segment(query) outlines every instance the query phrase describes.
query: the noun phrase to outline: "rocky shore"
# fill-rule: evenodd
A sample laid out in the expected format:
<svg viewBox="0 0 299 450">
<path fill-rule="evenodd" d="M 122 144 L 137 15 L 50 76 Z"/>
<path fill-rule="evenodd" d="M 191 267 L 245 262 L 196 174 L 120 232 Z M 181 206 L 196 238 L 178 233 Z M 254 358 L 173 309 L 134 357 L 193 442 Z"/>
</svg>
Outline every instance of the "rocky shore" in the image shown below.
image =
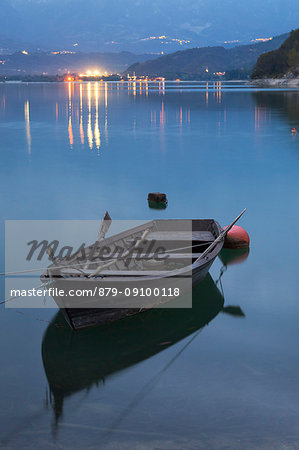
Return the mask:
<svg viewBox="0 0 299 450">
<path fill-rule="evenodd" d="M 290 75 L 280 78 L 271 78 L 255 79 L 250 82 L 251 85 L 260 87 L 264 87 L 291 88 L 299 88 L 299 76 L 291 76 Z"/>
</svg>

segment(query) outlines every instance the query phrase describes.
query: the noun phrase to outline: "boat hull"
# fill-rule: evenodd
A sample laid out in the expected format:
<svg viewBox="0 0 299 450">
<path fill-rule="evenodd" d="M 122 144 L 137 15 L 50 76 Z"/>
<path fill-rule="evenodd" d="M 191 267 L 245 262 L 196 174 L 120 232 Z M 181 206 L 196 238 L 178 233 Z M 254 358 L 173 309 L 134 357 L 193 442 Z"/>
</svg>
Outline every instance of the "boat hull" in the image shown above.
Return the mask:
<svg viewBox="0 0 299 450">
<path fill-rule="evenodd" d="M 86 306 L 82 309 L 82 298 L 73 298 L 71 303 L 65 302 L 64 298 L 54 298 L 64 315 L 71 328 L 78 330 L 111 322 L 154 308 L 192 308 L 192 288 L 195 287 L 205 279 L 215 258 L 198 270 L 194 270 L 192 274 L 192 280 L 188 281 L 188 284 L 184 283 L 185 292 L 182 292 L 179 299 L 172 296 L 166 297 L 161 296 L 153 298 L 144 297 L 144 301 L 139 297 L 132 297 L 131 301 L 135 301 L 136 307 L 132 304 L 132 307 L 118 307 L 124 300 L 122 296 L 118 296 L 118 298 L 114 298 L 114 306 L 105 305 L 101 306 L 101 298 L 94 298 L 90 301 L 86 302 Z M 100 286 L 103 286 L 103 282 L 87 280 L 87 282 L 81 281 L 76 283 L 78 290 L 84 290 L 84 284 L 88 283 L 88 288 L 92 290 L 96 289 Z M 146 290 L 147 288 L 154 289 L 158 287 L 156 279 L 148 282 L 140 281 L 140 286 L 134 282 L 134 288 Z M 177 281 L 174 282 L 170 280 L 170 285 L 166 284 L 168 280 L 162 279 L 161 289 L 173 289 L 174 285 L 178 285 Z M 56 283 L 58 288 L 66 290 L 68 281 L 61 280 Z M 119 282 L 118 286 L 118 290 L 122 292 L 128 288 L 128 282 Z M 80 307 L 75 307 L 76 299 Z M 115 288 L 115 280 L 112 284 Z M 189 291 L 185 288 L 189 286 Z M 174 299 L 177 303 L 172 303 Z M 179 307 L 177 301 L 180 300 Z"/>
<path fill-rule="evenodd" d="M 66 295 L 52 295 L 57 304 L 62 311 L 69 325 L 74 329 L 81 329 L 107 323 L 154 308 L 173 308 L 173 301 L 178 301 L 177 292 L 183 301 L 179 307 L 184 308 L 192 308 L 192 289 L 204 280 L 224 243 L 220 240 L 204 257 L 200 258 L 198 251 L 203 251 L 210 246 L 211 238 L 215 240 L 221 233 L 221 226 L 212 219 L 192 219 L 192 227 L 190 231 L 190 219 L 170 219 L 168 220 L 154 222 L 159 226 L 161 231 L 152 234 L 159 237 L 160 234 L 164 236 L 165 249 L 169 243 L 177 252 L 183 246 L 189 248 L 188 261 L 183 269 L 166 271 L 158 270 L 133 271 L 125 270 L 103 271 L 96 275 L 78 274 L 74 271 L 66 278 L 54 269 L 46 272 L 42 280 L 47 281 L 52 280 L 57 291 L 62 290 Z M 103 288 L 110 291 L 114 289 L 115 295 L 103 296 Z M 80 293 L 85 290 L 95 294 L 82 297 Z M 148 289 L 152 291 L 151 295 L 140 295 Z M 70 291 L 79 292 L 78 296 L 74 295 L 69 295 Z M 182 236 L 187 234 L 185 241 L 181 242 Z M 187 230 L 187 232 L 175 231 L 178 229 Z M 152 225 L 145 224 L 144 228 Z M 110 237 L 110 241 L 116 238 Z M 125 295 L 126 291 L 130 295 Z M 136 295 L 131 295 L 134 291 Z M 144 232 L 141 228 L 140 233 Z"/>
</svg>

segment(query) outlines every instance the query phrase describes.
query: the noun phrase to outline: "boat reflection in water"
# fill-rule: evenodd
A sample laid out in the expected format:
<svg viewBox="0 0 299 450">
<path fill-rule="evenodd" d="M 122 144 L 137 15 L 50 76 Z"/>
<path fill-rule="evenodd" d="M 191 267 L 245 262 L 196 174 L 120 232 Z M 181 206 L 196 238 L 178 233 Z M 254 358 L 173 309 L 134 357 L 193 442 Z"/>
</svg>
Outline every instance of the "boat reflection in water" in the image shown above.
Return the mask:
<svg viewBox="0 0 299 450">
<path fill-rule="evenodd" d="M 66 322 L 61 312 L 57 313 L 45 332 L 42 344 L 42 356 L 44 368 L 49 385 L 50 393 L 50 402 L 55 414 L 55 425 L 56 427 L 63 411 L 64 399 L 81 390 L 88 390 L 94 385 L 106 381 L 109 376 L 128 368 L 155 355 L 206 326 L 210 322 L 222 311 L 235 316 L 245 316 L 240 307 L 236 306 L 224 306 L 224 298 L 209 274 L 204 281 L 193 290 L 193 308 L 180 308 L 154 309 L 108 324 L 79 331 L 73 331 Z"/>
</svg>

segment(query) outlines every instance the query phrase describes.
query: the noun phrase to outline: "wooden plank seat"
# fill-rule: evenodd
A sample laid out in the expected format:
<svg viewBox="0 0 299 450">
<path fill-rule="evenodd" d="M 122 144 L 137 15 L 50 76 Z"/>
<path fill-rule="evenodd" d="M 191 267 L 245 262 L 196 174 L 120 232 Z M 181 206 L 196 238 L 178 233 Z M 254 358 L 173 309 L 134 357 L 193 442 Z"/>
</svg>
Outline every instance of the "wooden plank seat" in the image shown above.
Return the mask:
<svg viewBox="0 0 299 450">
<path fill-rule="evenodd" d="M 166 256 L 170 257 L 168 258 L 166 259 L 186 259 L 197 258 L 202 254 L 200 253 L 177 253 L 171 252 L 169 253 L 168 254 L 166 250 L 165 253 L 159 253 L 158 258 L 158 259 L 162 259 Z M 158 256 L 154 253 L 151 253 L 147 254 L 134 252 L 129 254 L 128 257 L 133 258 L 140 258 L 140 260 L 145 259 L 152 259 L 156 256 Z M 111 259 L 115 259 L 124 260 L 117 254 L 112 256 L 107 256 L 107 262 Z M 97 262 L 95 261 L 91 264 L 96 264 Z M 103 263 L 106 261 L 100 261 Z"/>
<path fill-rule="evenodd" d="M 168 231 L 155 231 L 149 233 L 146 237 L 146 241 L 150 240 L 163 241 L 200 241 L 207 242 L 214 241 L 214 237 L 211 231 L 206 231 Z"/>
<path fill-rule="evenodd" d="M 142 260 L 148 260 L 146 259 L 152 260 L 158 256 L 158 260 L 164 259 L 171 260 L 191 260 L 199 257 L 202 253 L 197 252 L 196 254 L 191 252 L 187 253 L 176 253 L 172 252 L 168 253 L 167 252 L 158 254 L 154 253 L 145 254 L 141 253 L 142 254 L 135 252 L 128 255 L 128 258 L 132 258 L 132 259 L 136 258 L 136 260 L 142 263 Z M 101 260 L 100 262 L 103 264 L 113 259 L 117 261 L 121 262 L 125 259 L 122 258 L 117 254 L 111 256 L 107 256 L 107 260 Z M 98 263 L 99 262 L 95 261 L 88 264 L 93 266 L 94 270 L 98 267 Z M 82 270 L 86 270 L 83 268 L 84 264 L 80 265 L 82 266 L 75 265 L 74 268 L 78 267 Z M 73 270 L 67 262 L 66 269 Z M 75 263 L 76 265 L 76 260 Z"/>
</svg>

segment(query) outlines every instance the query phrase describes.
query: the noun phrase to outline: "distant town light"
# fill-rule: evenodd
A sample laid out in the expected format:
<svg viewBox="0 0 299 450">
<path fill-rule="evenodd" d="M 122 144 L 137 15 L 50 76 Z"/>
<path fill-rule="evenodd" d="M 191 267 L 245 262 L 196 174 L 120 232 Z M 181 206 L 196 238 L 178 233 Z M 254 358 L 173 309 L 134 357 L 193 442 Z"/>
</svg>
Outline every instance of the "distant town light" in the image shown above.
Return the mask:
<svg viewBox="0 0 299 450">
<path fill-rule="evenodd" d="M 30 54 L 25 50 L 24 51 L 23 49 L 22 54 L 26 55 Z"/>
<path fill-rule="evenodd" d="M 252 39 L 251 42 L 264 42 L 269 41 L 273 39 L 273 37 L 268 37 L 270 38 L 260 38 Z"/>
<path fill-rule="evenodd" d="M 160 40 L 161 42 L 161 44 L 169 44 L 175 42 L 179 43 L 181 45 L 190 43 L 190 40 L 181 39 L 175 38 L 167 38 L 167 36 L 163 35 L 159 36 L 152 36 L 145 38 L 141 38 L 140 41 L 156 40 Z"/>
<path fill-rule="evenodd" d="M 236 43 L 240 42 L 239 41 L 237 38 L 236 40 L 224 41 L 225 44 Z"/>
<path fill-rule="evenodd" d="M 50 53 L 54 55 L 63 54 L 76 54 L 76 52 L 68 51 L 69 50 L 65 50 L 61 51 L 54 51 Z"/>
<path fill-rule="evenodd" d="M 112 74 L 109 74 L 105 71 L 100 70 L 102 69 L 89 69 L 85 72 L 83 72 L 79 73 L 79 76 L 82 77 L 100 77 L 104 75 L 107 76 Z"/>
</svg>

